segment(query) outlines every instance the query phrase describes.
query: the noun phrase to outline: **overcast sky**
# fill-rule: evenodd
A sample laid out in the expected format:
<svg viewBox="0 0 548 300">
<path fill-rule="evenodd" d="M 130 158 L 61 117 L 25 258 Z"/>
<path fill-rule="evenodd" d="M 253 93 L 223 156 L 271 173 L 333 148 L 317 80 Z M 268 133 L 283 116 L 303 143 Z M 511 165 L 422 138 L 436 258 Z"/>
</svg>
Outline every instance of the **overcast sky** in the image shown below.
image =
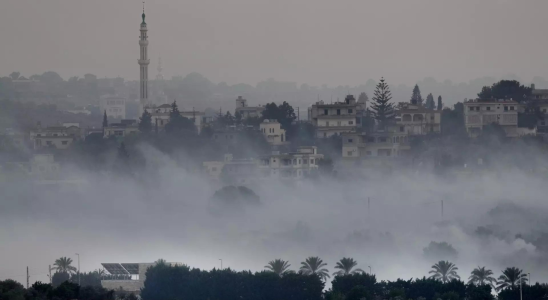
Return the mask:
<svg viewBox="0 0 548 300">
<path fill-rule="evenodd" d="M 393 84 L 410 84 L 429 76 L 441 81 L 448 79 L 458 82 L 485 76 L 499 77 L 511 73 L 516 74 L 526 81 L 535 76 L 548 77 L 548 39 L 545 33 L 548 1 L 472 0 L 447 1 L 439 0 L 347 0 L 148 0 L 146 4 L 147 21 L 149 28 L 150 79 L 155 77 L 158 57 L 163 56 L 165 76 L 184 75 L 196 70 L 215 82 L 225 81 L 230 84 L 243 82 L 252 84 L 268 78 L 301 83 L 339 85 L 355 85 L 384 76 Z M 6 76 L 12 71 L 20 71 L 25 76 L 50 70 L 58 71 L 63 77 L 93 73 L 101 77 L 121 76 L 130 79 L 138 79 L 138 39 L 142 1 L 136 0 L 2 0 L 0 4 L 0 24 L 2 40 L 0 50 L 0 76 Z"/>
</svg>

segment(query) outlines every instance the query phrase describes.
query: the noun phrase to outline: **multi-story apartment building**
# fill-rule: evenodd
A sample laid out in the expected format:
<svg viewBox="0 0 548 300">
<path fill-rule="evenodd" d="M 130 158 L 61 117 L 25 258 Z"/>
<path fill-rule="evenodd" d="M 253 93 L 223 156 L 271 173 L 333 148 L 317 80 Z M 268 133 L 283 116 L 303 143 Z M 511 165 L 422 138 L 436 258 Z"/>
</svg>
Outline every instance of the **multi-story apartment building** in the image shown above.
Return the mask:
<svg viewBox="0 0 548 300">
<path fill-rule="evenodd" d="M 262 113 L 265 109 L 265 107 L 263 106 L 249 107 L 247 103 L 247 100 L 245 99 L 241 96 L 239 96 L 236 100 L 236 104 L 235 115 L 238 114 L 240 115 L 242 119 L 261 117 Z"/>
<path fill-rule="evenodd" d="M 397 111 L 397 124 L 399 127 L 399 131 L 403 131 L 410 135 L 424 135 L 430 133 L 441 133 L 441 111 L 435 110 L 430 110 L 420 106 L 410 104 L 405 107 Z"/>
<path fill-rule="evenodd" d="M 265 137 L 268 143 L 275 146 L 280 145 L 286 144 L 286 131 L 281 128 L 281 124 L 276 120 L 271 120 L 265 119 L 260 125 L 260 130 Z"/>
<path fill-rule="evenodd" d="M 342 157 L 346 159 L 364 159 L 380 157 L 397 157 L 404 156 L 410 148 L 409 146 L 408 133 L 398 127 L 391 127 L 384 131 L 378 131 L 370 133 L 361 133 L 357 132 L 343 133 L 342 138 Z"/>
<path fill-rule="evenodd" d="M 514 137 L 518 136 L 518 111 L 521 105 L 517 102 L 512 100 L 483 100 L 478 99 L 474 100 L 469 100 L 464 102 L 465 127 L 470 137 L 476 137 L 481 134 L 485 126 L 492 124 L 497 124 L 501 126 L 509 137 Z"/>
<path fill-rule="evenodd" d="M 111 118 L 122 119 L 126 118 L 126 99 L 119 97 L 108 96 L 110 97 L 105 97 L 100 99 L 100 107 L 101 113 L 106 112 L 107 117 Z"/>
<path fill-rule="evenodd" d="M 353 131 L 356 127 L 356 111 L 358 107 L 354 96 L 348 95 L 343 102 L 338 102 L 327 104 L 322 101 L 316 102 L 309 110 L 310 117 L 309 118 L 316 127 L 316 136 L 319 138 L 326 138 L 331 136 Z"/>
</svg>

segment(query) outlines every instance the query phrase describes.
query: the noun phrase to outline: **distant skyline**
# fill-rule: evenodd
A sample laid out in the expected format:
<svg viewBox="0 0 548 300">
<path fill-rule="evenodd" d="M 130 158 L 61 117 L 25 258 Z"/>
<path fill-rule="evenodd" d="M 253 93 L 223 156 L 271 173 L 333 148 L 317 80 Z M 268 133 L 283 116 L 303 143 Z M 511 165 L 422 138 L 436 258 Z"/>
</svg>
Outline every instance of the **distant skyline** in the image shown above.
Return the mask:
<svg viewBox="0 0 548 300">
<path fill-rule="evenodd" d="M 548 2 L 543 1 L 473 0 L 453 1 L 418 0 L 408 1 L 349 1 L 305 0 L 298 1 L 244 0 L 223 1 L 173 0 L 148 0 L 146 10 L 150 44 L 150 78 L 155 78 L 158 57 L 162 56 L 164 77 L 199 72 L 214 82 L 255 84 L 268 78 L 317 85 L 358 85 L 383 76 L 392 84 L 411 85 L 429 76 L 441 82 L 447 79 L 457 83 L 488 76 L 500 78 L 513 73 L 527 85 L 535 76 L 548 77 L 548 60 L 545 53 L 548 41 L 544 36 L 544 13 L 548 8 Z M 13 71 L 20 71 L 25 77 L 51 70 L 59 73 L 64 78 L 92 73 L 101 78 L 119 76 L 136 81 L 140 75 L 137 61 L 139 54 L 138 39 L 142 0 L 105 0 L 83 1 L 53 0 L 4 0 L 0 6 L 0 25 L 3 30 L 3 50 L 0 56 L 0 69 L 4 76 Z"/>
</svg>

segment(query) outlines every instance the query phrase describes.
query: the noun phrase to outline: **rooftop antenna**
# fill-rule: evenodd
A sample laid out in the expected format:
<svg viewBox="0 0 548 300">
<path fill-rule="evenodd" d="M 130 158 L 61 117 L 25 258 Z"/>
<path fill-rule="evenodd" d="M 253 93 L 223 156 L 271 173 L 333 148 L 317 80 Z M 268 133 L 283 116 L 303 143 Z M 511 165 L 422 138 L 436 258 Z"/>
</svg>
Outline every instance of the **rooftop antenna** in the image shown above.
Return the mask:
<svg viewBox="0 0 548 300">
<path fill-rule="evenodd" d="M 143 14 L 145 11 L 145 3 L 143 0 Z"/>
</svg>

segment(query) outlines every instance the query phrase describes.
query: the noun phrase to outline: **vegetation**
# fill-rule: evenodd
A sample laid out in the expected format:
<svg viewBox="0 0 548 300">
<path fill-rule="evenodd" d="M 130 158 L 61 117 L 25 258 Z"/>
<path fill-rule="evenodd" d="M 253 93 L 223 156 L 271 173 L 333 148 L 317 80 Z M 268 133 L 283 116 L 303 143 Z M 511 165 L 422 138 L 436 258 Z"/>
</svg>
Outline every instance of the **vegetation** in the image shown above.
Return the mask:
<svg viewBox="0 0 548 300">
<path fill-rule="evenodd" d="M 382 77 L 380 81 L 377 85 L 372 100 L 371 107 L 373 115 L 378 122 L 382 129 L 383 128 L 395 119 L 395 113 L 393 103 L 389 103 L 392 98 L 389 86 Z"/>
<path fill-rule="evenodd" d="M 456 265 L 448 261 L 439 261 L 439 262 L 433 265 L 432 270 L 428 273 L 432 274 L 430 278 L 440 280 L 445 283 L 446 283 L 455 279 L 460 279 L 460 277 L 457 273 L 458 267 L 457 269 Z"/>
<path fill-rule="evenodd" d="M 430 110 L 434 110 L 436 107 L 436 106 L 433 95 L 430 93 L 429 95 L 428 93 L 425 104 L 425 108 L 426 108 Z"/>
<path fill-rule="evenodd" d="M 522 274 L 522 270 L 515 267 L 510 267 L 503 270 L 502 275 L 498 278 L 497 285 L 497 291 L 505 289 L 514 289 L 522 283 L 523 284 L 527 281 L 526 274 Z"/>
<path fill-rule="evenodd" d="M 489 285 L 494 287 L 495 282 L 496 284 L 496 280 L 493 276 L 492 278 L 493 272 L 485 267 L 479 267 L 479 266 L 473 270 L 470 275 L 468 283 L 471 284 L 482 285 L 489 284 Z"/>
<path fill-rule="evenodd" d="M 521 85 L 519 81 L 513 80 L 502 80 L 490 86 L 484 86 L 478 96 L 481 99 L 512 99 L 519 102 L 523 101 L 529 98 L 531 94 L 533 88 Z"/>
<path fill-rule="evenodd" d="M 348 275 L 351 274 L 364 273 L 363 269 L 358 268 L 354 269 L 358 264 L 353 258 L 347 258 L 345 257 L 336 263 L 335 268 L 339 270 L 338 271 L 333 273 L 334 276 Z"/>
<path fill-rule="evenodd" d="M 72 266 L 73 260 L 70 258 L 66 257 L 62 257 L 54 261 L 54 266 L 52 269 L 57 271 L 58 272 L 71 274 L 72 273 L 76 273 L 77 271 L 76 267 Z"/>
<path fill-rule="evenodd" d="M 423 99 L 421 95 L 420 89 L 418 85 L 414 85 L 416 86 L 414 87 L 410 101 L 411 104 L 418 105 L 422 105 L 423 101 Z"/>
<path fill-rule="evenodd" d="M 326 279 L 330 277 L 329 272 L 326 268 L 323 268 L 328 264 L 323 262 L 323 260 L 318 257 L 309 257 L 303 262 L 301 262 L 301 265 L 300 272 L 306 275 L 316 274 L 316 275 L 320 276 L 321 279 L 325 281 Z"/>
<path fill-rule="evenodd" d="M 281 277 L 288 274 L 293 272 L 288 268 L 291 266 L 288 261 L 285 261 L 281 259 L 277 259 L 270 261 L 264 268 L 277 275 Z"/>
</svg>

